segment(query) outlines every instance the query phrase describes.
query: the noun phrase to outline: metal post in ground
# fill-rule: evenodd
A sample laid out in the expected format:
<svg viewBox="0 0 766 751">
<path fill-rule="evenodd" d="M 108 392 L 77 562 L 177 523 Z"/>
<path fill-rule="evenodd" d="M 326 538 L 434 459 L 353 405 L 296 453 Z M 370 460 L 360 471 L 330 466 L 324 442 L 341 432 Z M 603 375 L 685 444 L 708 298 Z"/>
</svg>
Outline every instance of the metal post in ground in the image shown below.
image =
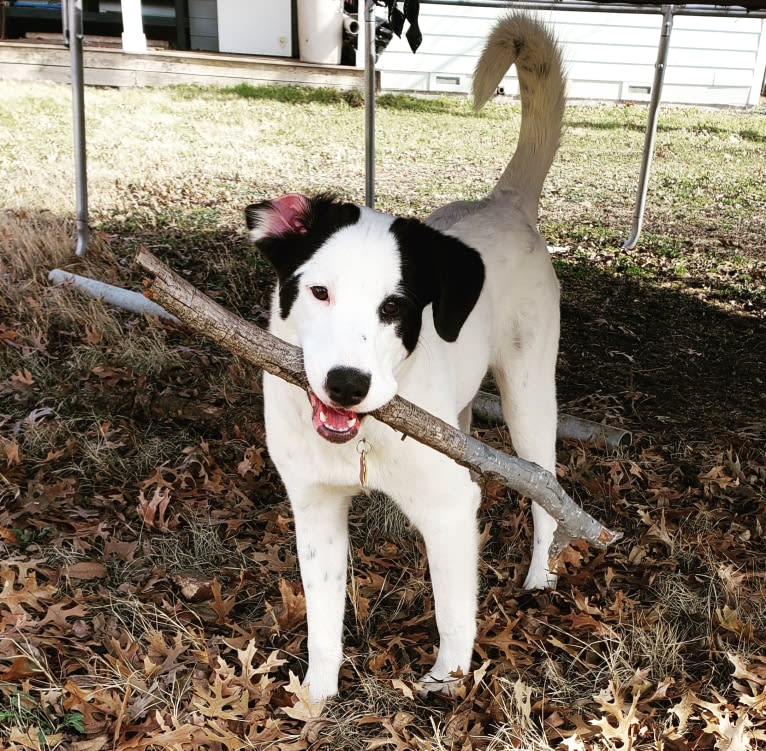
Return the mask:
<svg viewBox="0 0 766 751">
<path fill-rule="evenodd" d="M 70 62 L 73 110 L 74 149 L 76 193 L 76 255 L 81 256 L 86 252 L 89 238 L 87 177 L 84 102 L 83 40 L 82 0 L 66 0 L 63 4 L 65 40 L 70 50 Z"/>
<path fill-rule="evenodd" d="M 375 64 L 375 21 L 373 0 L 365 0 L 364 5 L 364 65 L 365 75 L 364 79 L 365 115 L 365 205 L 373 209 L 375 205 Z"/>
<path fill-rule="evenodd" d="M 623 245 L 623 249 L 631 249 L 636 246 L 642 229 L 648 189 L 648 183 L 654 149 L 660 103 L 666 67 L 675 5 L 662 5 L 663 16 L 660 41 L 658 49 L 655 71 L 648 114 L 648 120 L 636 199 L 633 215 L 630 235 Z"/>
</svg>

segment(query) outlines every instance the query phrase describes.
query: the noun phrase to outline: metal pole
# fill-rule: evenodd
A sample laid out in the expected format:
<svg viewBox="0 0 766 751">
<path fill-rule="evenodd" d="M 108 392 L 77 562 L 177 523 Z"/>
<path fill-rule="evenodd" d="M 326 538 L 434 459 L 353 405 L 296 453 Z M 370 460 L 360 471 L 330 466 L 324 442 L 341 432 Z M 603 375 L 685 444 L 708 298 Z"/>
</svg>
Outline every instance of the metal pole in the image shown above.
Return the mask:
<svg viewBox="0 0 766 751">
<path fill-rule="evenodd" d="M 373 0 L 365 0 L 365 9 L 364 22 L 365 26 L 364 43 L 364 64 L 365 75 L 364 79 L 365 115 L 365 205 L 373 209 L 375 205 L 375 63 L 375 21 Z"/>
<path fill-rule="evenodd" d="M 70 59 L 73 111 L 74 151 L 76 191 L 76 255 L 81 256 L 86 252 L 89 238 L 85 128 L 83 54 L 82 48 L 83 36 L 82 0 L 67 0 L 62 7 L 66 15 L 64 26 L 68 45 L 70 49 Z"/>
<path fill-rule="evenodd" d="M 622 247 L 627 250 L 636 247 L 643 225 L 643 217 L 646 204 L 649 177 L 654 149 L 660 102 L 666 67 L 671 33 L 673 23 L 674 5 L 662 5 L 663 18 L 654 77 L 648 114 L 648 122 L 646 131 L 636 200 L 633 215 L 630 234 Z"/>
</svg>

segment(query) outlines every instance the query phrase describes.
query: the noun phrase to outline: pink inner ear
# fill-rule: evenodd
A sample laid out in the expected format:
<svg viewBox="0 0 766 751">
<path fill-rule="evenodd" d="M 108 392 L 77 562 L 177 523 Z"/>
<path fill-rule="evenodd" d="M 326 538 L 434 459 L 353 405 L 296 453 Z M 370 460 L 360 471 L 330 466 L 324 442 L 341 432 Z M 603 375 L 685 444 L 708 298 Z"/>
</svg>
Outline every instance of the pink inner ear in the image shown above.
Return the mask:
<svg viewBox="0 0 766 751">
<path fill-rule="evenodd" d="M 281 197 L 270 202 L 272 210 L 266 231 L 270 235 L 276 235 L 291 231 L 303 234 L 307 231 L 304 224 L 304 219 L 309 207 L 309 199 L 301 194 L 293 193 Z"/>
</svg>

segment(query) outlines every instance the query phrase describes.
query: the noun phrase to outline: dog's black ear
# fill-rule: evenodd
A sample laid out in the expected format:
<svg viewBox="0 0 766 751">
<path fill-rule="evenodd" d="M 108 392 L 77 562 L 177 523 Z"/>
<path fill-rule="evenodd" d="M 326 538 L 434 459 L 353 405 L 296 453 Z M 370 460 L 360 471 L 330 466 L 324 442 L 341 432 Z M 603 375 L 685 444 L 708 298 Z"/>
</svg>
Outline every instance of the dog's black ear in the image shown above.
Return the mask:
<svg viewBox="0 0 766 751">
<path fill-rule="evenodd" d="M 304 234 L 307 230 L 306 225 L 311 206 L 310 199 L 302 194 L 292 193 L 276 199 L 249 205 L 245 210 L 246 220 L 251 240 L 256 243 L 261 239 L 283 236 L 291 233 Z"/>
<path fill-rule="evenodd" d="M 310 198 L 294 192 L 273 200 L 250 205 L 244 210 L 250 238 L 275 268 L 280 284 L 279 291 L 281 316 L 286 319 L 298 294 L 298 270 L 332 234 L 344 226 L 356 223 L 360 215 L 360 208 L 353 204 L 340 202 L 331 195 L 325 194 Z"/>
<path fill-rule="evenodd" d="M 455 342 L 463 325 L 476 304 L 484 284 L 485 274 L 484 264 L 478 252 L 458 239 L 443 233 L 413 219 L 397 219 L 392 224 L 391 231 L 397 238 L 402 258 L 403 284 L 425 305 L 432 303 L 435 328 L 441 338 L 449 342 Z"/>
<path fill-rule="evenodd" d="M 483 288 L 485 277 L 485 269 L 484 264 L 478 252 L 456 238 L 432 230 L 442 237 L 441 247 L 437 247 L 435 260 L 438 282 L 438 293 L 434 296 L 433 308 L 434 322 L 437 333 L 448 342 L 455 342 L 463 325 L 473 309 Z"/>
<path fill-rule="evenodd" d="M 244 210 L 250 238 L 266 256 L 277 272 L 280 281 L 284 281 L 292 275 L 331 234 L 342 226 L 359 221 L 359 208 L 353 204 L 341 203 L 328 193 L 311 198 L 295 192 L 276 199 L 250 205 Z"/>
</svg>

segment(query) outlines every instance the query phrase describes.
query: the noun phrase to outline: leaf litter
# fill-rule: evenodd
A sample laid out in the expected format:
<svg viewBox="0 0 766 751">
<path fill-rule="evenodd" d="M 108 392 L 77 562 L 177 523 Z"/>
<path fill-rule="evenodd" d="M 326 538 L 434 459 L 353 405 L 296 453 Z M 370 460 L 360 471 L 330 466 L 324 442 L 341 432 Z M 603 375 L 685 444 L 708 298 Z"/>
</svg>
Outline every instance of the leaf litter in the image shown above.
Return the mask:
<svg viewBox="0 0 766 751">
<path fill-rule="evenodd" d="M 67 238 L 67 225 L 55 217 L 17 211 L 3 213 L 4 237 L 15 239 L 25 256 L 3 255 L 0 330 L 0 736 L 4 749 L 116 750 L 361 749 L 474 750 L 759 749 L 766 743 L 766 552 L 762 538 L 766 514 L 764 319 L 759 306 L 764 232 L 757 216 L 738 224 L 737 250 L 746 260 L 717 260 L 734 239 L 728 229 L 712 230 L 708 214 L 683 228 L 658 208 L 652 237 L 631 255 L 614 249 L 623 216 L 600 216 L 584 229 L 563 192 L 571 166 L 565 147 L 547 196 L 546 235 L 565 250 L 555 260 L 563 288 L 559 393 L 563 411 L 628 429 L 634 443 L 611 451 L 571 442 L 558 446 L 558 475 L 578 503 L 626 537 L 606 552 L 575 543 L 566 551 L 556 592 L 522 591 L 531 533 L 528 502 L 487 481 L 479 522 L 483 546 L 474 670 L 454 698 L 420 697 L 414 680 L 433 662 L 434 616 L 423 543 L 385 500 L 357 498 L 352 506 L 349 593 L 340 695 L 317 711 L 300 686 L 306 659 L 305 603 L 299 577 L 290 509 L 265 447 L 259 374 L 210 344 L 156 321 L 138 319 L 46 287 L 27 251 L 37 243 L 40 261 L 140 289 L 130 256 L 139 244 L 161 248 L 164 259 L 225 305 L 264 324 L 270 280 L 227 213 L 245 194 L 190 180 L 116 186 L 126 212 L 102 217 L 88 257 L 54 256 L 52 237 Z M 688 249 L 687 272 L 700 282 L 683 286 L 671 268 L 676 245 Z M 475 435 L 508 451 L 507 429 L 475 425 Z M 383 172 L 381 202 L 396 210 L 396 193 Z M 193 212 L 221 205 L 220 223 Z M 722 212 L 735 210 L 725 195 L 714 199 Z M 697 236 L 705 239 L 707 256 L 694 250 Z M 717 195 L 740 190 L 734 184 L 715 187 Z"/>
</svg>

